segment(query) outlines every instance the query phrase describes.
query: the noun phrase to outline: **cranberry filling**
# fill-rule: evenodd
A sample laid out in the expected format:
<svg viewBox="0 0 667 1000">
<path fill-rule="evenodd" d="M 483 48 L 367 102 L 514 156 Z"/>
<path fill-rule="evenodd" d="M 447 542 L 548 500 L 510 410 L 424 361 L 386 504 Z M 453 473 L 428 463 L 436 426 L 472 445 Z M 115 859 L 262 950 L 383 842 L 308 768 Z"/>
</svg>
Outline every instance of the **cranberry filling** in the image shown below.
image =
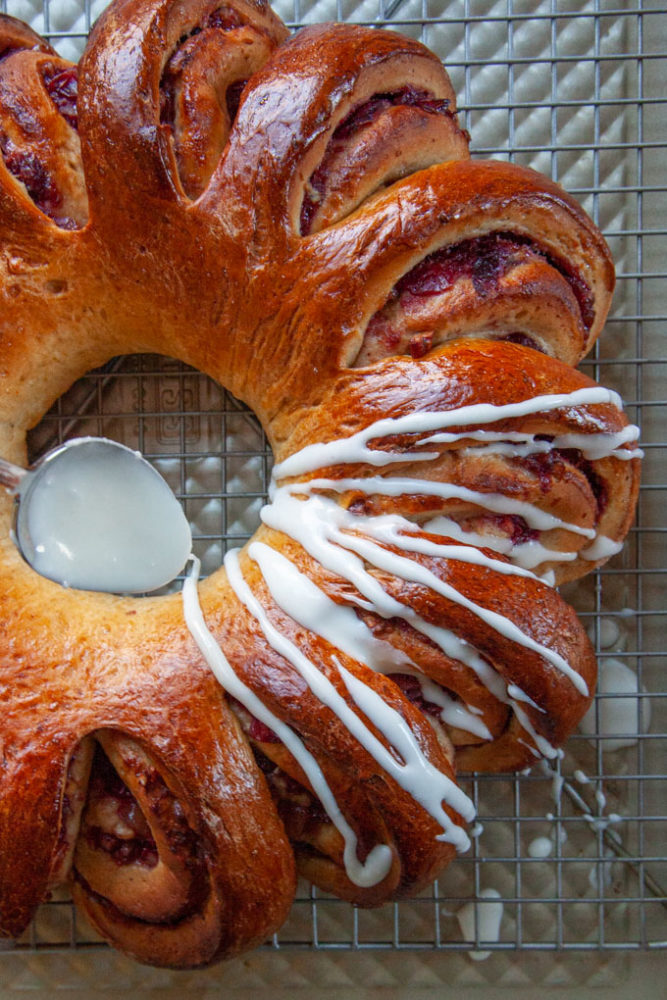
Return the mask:
<svg viewBox="0 0 667 1000">
<path fill-rule="evenodd" d="M 539 538 L 539 531 L 529 527 L 525 519 L 521 515 L 486 514 L 476 520 L 497 526 L 499 530 L 511 540 L 513 545 L 520 545 Z"/>
<path fill-rule="evenodd" d="M 483 297 L 492 292 L 501 278 L 524 258 L 525 252 L 541 256 L 569 282 L 578 303 L 585 327 L 589 330 L 594 319 L 593 302 L 589 288 L 566 261 L 556 257 L 548 250 L 530 238 L 509 232 L 496 232 L 473 238 L 435 252 L 419 263 L 397 283 L 396 294 L 406 297 L 408 305 L 410 296 L 418 297 L 439 294 L 445 291 L 462 277 L 469 277 L 479 295 Z"/>
<path fill-rule="evenodd" d="M 245 22 L 236 11 L 227 7 L 220 7 L 209 14 L 202 24 L 194 27 L 188 32 L 183 34 L 179 39 L 176 48 L 180 48 L 188 39 L 197 36 L 206 28 L 211 28 L 226 31 L 232 30 L 243 26 Z"/>
<path fill-rule="evenodd" d="M 90 779 L 87 811 L 84 823 L 86 838 L 92 846 L 109 854 L 118 865 L 125 865 L 135 862 L 153 868 L 159 860 L 157 846 L 144 812 L 132 793 L 119 776 L 101 749 L 97 747 Z M 136 758 L 131 762 L 140 780 L 146 800 L 145 806 L 164 835 L 170 852 L 180 858 L 190 868 L 197 864 L 197 838 L 189 826 L 182 807 L 155 767 L 146 764 L 145 760 Z"/>
<path fill-rule="evenodd" d="M 377 94 L 351 110 L 335 130 L 330 140 L 321 163 L 311 176 L 302 205 L 300 222 L 301 234 L 306 235 L 310 232 L 313 219 L 326 190 L 328 172 L 331 161 L 341 150 L 349 139 L 364 128 L 376 121 L 387 109 L 398 106 L 409 106 L 433 114 L 453 114 L 449 110 L 449 100 L 436 98 L 427 91 L 407 85 L 397 91 Z"/>
<path fill-rule="evenodd" d="M 421 110 L 436 114 L 446 114 L 449 107 L 449 100 L 434 98 L 432 94 L 427 91 L 407 85 L 397 91 L 377 94 L 351 110 L 335 130 L 332 139 L 348 139 L 362 128 L 376 120 L 380 114 L 392 107 L 400 105 L 417 107 Z"/>
<path fill-rule="evenodd" d="M 113 800 L 118 820 L 133 833 L 126 837 L 119 837 L 112 832 L 97 825 L 90 825 L 86 831 L 86 838 L 91 846 L 110 855 L 116 864 L 121 865 L 136 863 L 149 867 L 156 867 L 158 860 L 157 847 L 145 818 L 135 798 L 114 769 L 108 759 L 101 751 L 96 750 L 89 790 L 89 801 Z"/>
<path fill-rule="evenodd" d="M 160 92 L 160 123 L 173 129 L 175 118 L 175 78 L 166 71 L 161 83 Z"/>
<path fill-rule="evenodd" d="M 238 112 L 242 93 L 248 81 L 245 79 L 241 79 L 229 85 L 226 92 L 226 104 L 230 122 L 234 121 Z"/>
<path fill-rule="evenodd" d="M 398 686 L 407 699 L 424 713 L 439 718 L 443 709 L 436 704 L 427 700 L 424 696 L 421 685 L 418 678 L 412 675 L 402 673 L 388 674 L 388 677 Z"/>
<path fill-rule="evenodd" d="M 604 481 L 595 470 L 593 464 L 583 456 L 581 452 L 575 449 L 554 449 L 548 452 L 535 454 L 527 456 L 522 460 L 539 478 L 541 491 L 547 493 L 550 487 L 553 467 L 559 461 L 564 461 L 578 469 L 587 479 L 596 501 L 597 511 L 599 517 L 606 508 L 608 501 L 608 494 L 607 487 Z"/>
<path fill-rule="evenodd" d="M 253 745 L 252 749 L 256 762 L 266 779 L 273 799 L 291 840 L 299 840 L 309 828 L 315 832 L 313 828 L 331 821 L 319 800 L 304 786 L 281 768 L 257 747 Z M 272 730 L 253 716 L 232 697 L 231 702 L 240 709 L 239 718 L 249 738 L 264 743 L 281 743 Z"/>
<path fill-rule="evenodd" d="M 256 718 L 252 716 L 248 732 L 248 737 L 259 742 L 268 743 L 279 743 L 280 740 L 272 729 Z"/>
<path fill-rule="evenodd" d="M 206 20 L 204 26 L 226 31 L 241 27 L 245 23 L 237 11 L 227 7 L 221 7 L 212 12 Z"/>
<path fill-rule="evenodd" d="M 513 332 L 503 336 L 500 339 L 504 341 L 528 347 L 541 353 L 544 353 L 543 348 L 530 336 L 526 334 L 518 332 Z"/>
<path fill-rule="evenodd" d="M 426 355 L 431 349 L 433 341 L 433 331 L 428 331 L 414 335 L 410 340 L 409 348 L 412 359 L 417 359 Z"/>
<path fill-rule="evenodd" d="M 248 738 L 258 742 L 269 743 L 278 743 L 282 742 L 272 729 L 249 712 L 238 700 L 229 695 L 229 702 L 234 709 L 245 733 Z"/>
<path fill-rule="evenodd" d="M 577 301 L 585 328 L 590 329 L 594 319 L 593 299 L 589 288 L 567 262 L 554 256 L 549 250 L 527 237 L 509 232 L 498 232 L 483 235 L 437 251 L 426 257 L 398 281 L 391 294 L 390 303 L 400 299 L 402 307 L 407 310 L 421 299 L 441 294 L 449 290 L 460 279 L 469 278 L 479 296 L 483 298 L 493 293 L 501 279 L 514 267 L 528 258 L 541 257 L 567 280 Z M 367 329 L 367 337 L 387 339 L 387 322 L 381 310 L 372 317 Z M 505 335 L 502 339 L 540 350 L 532 336 L 516 330 Z M 421 356 L 418 344 L 416 355 L 411 342 L 410 349 L 414 357 Z"/>
<path fill-rule="evenodd" d="M 203 30 L 207 28 L 224 31 L 228 31 L 245 26 L 246 21 L 234 10 L 224 6 L 213 11 L 201 25 L 197 25 L 189 32 L 180 37 L 175 51 L 166 65 L 160 85 L 160 123 L 173 129 L 175 118 L 175 85 L 176 75 L 172 71 L 173 61 L 181 46 L 191 38 L 201 34 Z M 228 87 L 226 97 L 227 108 L 231 121 L 235 118 L 240 100 L 241 93 L 248 80 L 234 82 Z"/>
<path fill-rule="evenodd" d="M 298 839 L 311 824 L 329 823 L 330 819 L 319 800 L 302 785 L 279 767 L 256 748 L 252 748 L 256 761 L 266 778 L 273 798 L 277 805 L 279 813 L 288 830 L 289 836 L 293 839 Z"/>
<path fill-rule="evenodd" d="M 323 824 L 329 824 L 331 820 L 317 800 L 311 797 L 311 801 L 307 804 L 296 803 L 277 797 L 277 804 L 278 813 L 292 841 L 298 841 L 305 835 L 307 830 L 319 827 Z"/>
<path fill-rule="evenodd" d="M 175 103 L 176 77 L 166 73 L 162 81 L 160 93 L 160 122 L 173 130 L 175 119 Z M 230 122 L 234 121 L 237 115 L 243 90 L 247 84 L 247 80 L 243 79 L 230 84 L 227 88 L 225 97 L 227 110 Z"/>
<path fill-rule="evenodd" d="M 59 70 L 52 64 L 47 64 L 42 72 L 45 87 L 51 99 L 59 112 L 73 129 L 77 130 L 78 124 L 77 107 L 78 85 L 78 75 L 76 67 L 69 67 Z"/>
<path fill-rule="evenodd" d="M 0 128 L 0 153 L 9 172 L 20 182 L 24 184 L 30 197 L 38 208 L 53 219 L 56 215 L 57 209 L 63 200 L 56 187 L 53 179 L 37 156 L 32 152 L 19 150 Z"/>
<path fill-rule="evenodd" d="M 142 840 L 138 838 L 127 840 L 120 839 L 98 827 L 92 827 L 87 834 L 88 841 L 94 849 L 103 851 L 109 855 L 117 865 L 139 864 L 145 867 L 154 868 L 157 864 L 159 859 L 156 845 L 153 840 Z"/>
</svg>

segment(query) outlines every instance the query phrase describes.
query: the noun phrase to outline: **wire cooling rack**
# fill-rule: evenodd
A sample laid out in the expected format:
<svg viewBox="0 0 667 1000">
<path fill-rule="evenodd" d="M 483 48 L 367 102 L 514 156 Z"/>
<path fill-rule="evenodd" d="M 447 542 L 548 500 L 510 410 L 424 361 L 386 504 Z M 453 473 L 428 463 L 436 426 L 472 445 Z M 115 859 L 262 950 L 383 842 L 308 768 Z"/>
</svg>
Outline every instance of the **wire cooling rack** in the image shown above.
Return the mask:
<svg viewBox="0 0 667 1000">
<path fill-rule="evenodd" d="M 440 55 L 450 72 L 476 157 L 501 157 L 536 168 L 558 180 L 579 199 L 603 230 L 617 262 L 618 286 L 613 313 L 593 357 L 582 365 L 593 377 L 623 394 L 630 418 L 640 424 L 646 456 L 637 519 L 623 552 L 584 580 L 563 589 L 588 627 L 604 672 L 621 662 L 636 678 L 628 692 L 597 695 L 592 734 L 575 734 L 557 765 L 516 776 L 464 776 L 463 785 L 479 807 L 472 850 L 449 868 L 442 879 L 417 899 L 377 911 L 361 911 L 303 886 L 285 928 L 265 947 L 290 954 L 299 948 L 319 951 L 312 961 L 353 949 L 383 956 L 390 952 L 448 951 L 447 982 L 458 982 L 499 982 L 519 951 L 524 965 L 538 952 L 544 959 L 529 975 L 546 983 L 560 951 L 581 952 L 580 982 L 594 975 L 604 953 L 667 947 L 664 777 L 667 713 L 662 681 L 665 635 L 665 437 L 663 409 L 667 395 L 665 337 L 666 156 L 667 19 L 656 3 L 623 4 L 599 0 L 337 0 L 278 0 L 274 8 L 292 28 L 327 18 L 394 28 L 423 41 Z M 140 448 L 162 472 L 184 503 L 205 573 L 217 568 L 227 547 L 242 544 L 254 532 L 270 474 L 271 454 L 255 417 L 210 380 L 169 359 L 146 356 L 118 359 L 78 382 L 31 435 L 34 456 L 65 437 L 89 433 L 106 435 Z M 91 24 L 105 4 L 64 0 L 0 0 L 0 10 L 25 18 L 68 58 L 78 58 Z M 98 947 L 96 936 L 62 896 L 43 906 L 26 937 L 4 949 L 13 955 Z M 608 751 L 616 732 L 606 717 L 611 706 L 621 711 L 627 746 Z M 485 929 L 492 908 L 501 917 L 498 934 Z M 468 928 L 459 919 L 462 907 L 473 907 Z"/>
</svg>

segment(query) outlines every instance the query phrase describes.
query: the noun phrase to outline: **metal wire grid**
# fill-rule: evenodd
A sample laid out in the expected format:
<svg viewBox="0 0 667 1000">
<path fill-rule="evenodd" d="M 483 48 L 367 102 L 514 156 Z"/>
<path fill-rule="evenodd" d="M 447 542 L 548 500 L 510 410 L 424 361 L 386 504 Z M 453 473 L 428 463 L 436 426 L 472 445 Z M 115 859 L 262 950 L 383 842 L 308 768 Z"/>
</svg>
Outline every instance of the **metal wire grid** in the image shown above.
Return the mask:
<svg viewBox="0 0 667 1000">
<path fill-rule="evenodd" d="M 612 951 L 665 946 L 664 776 L 665 702 L 659 679 L 666 631 L 662 583 L 665 570 L 663 402 L 666 396 L 664 329 L 665 167 L 657 152 L 666 145 L 663 80 L 667 77 L 666 31 L 660 8 L 649 3 L 623 7 L 598 0 L 507 0 L 495 3 L 460 0 L 422 0 L 292 3 L 274 5 L 291 27 L 329 18 L 394 27 L 423 40 L 441 55 L 452 77 L 477 156 L 502 156 L 547 172 L 577 195 L 604 231 L 617 261 L 619 284 L 614 313 L 593 358 L 583 364 L 593 377 L 622 391 L 630 416 L 642 425 L 646 458 L 637 521 L 624 551 L 604 568 L 564 590 L 587 625 L 599 656 L 621 660 L 637 671 L 635 746 L 606 754 L 601 715 L 619 695 L 597 696 L 598 737 L 574 736 L 556 767 L 518 776 L 471 776 L 463 782 L 477 804 L 482 830 L 469 852 L 420 898 L 378 911 L 360 911 L 303 886 L 286 926 L 267 947 L 276 949 L 493 951 L 497 952 Z M 139 448 L 154 462 L 183 501 L 205 571 L 216 568 L 227 546 L 242 544 L 253 533 L 270 475 L 271 455 L 255 418 L 207 378 L 165 358 L 143 357 L 117 360 L 73 386 L 32 435 L 35 455 L 57 440 L 83 433 L 106 434 Z M 63 897 L 45 905 L 17 950 L 95 946 L 96 938 Z M 64 54 L 75 55 L 102 6 L 85 1 L 77 20 L 56 17 L 57 0 L 46 1 L 31 20 Z M 496 889 L 504 908 L 499 941 L 482 942 L 480 923 L 465 941 L 454 912 L 489 886 Z M 532 858 L 528 847 L 539 834 L 553 838 L 552 857 Z M 0 9 L 26 17 L 20 0 L 0 0 Z M 622 823 L 607 825 L 612 812 L 622 814 Z"/>
</svg>

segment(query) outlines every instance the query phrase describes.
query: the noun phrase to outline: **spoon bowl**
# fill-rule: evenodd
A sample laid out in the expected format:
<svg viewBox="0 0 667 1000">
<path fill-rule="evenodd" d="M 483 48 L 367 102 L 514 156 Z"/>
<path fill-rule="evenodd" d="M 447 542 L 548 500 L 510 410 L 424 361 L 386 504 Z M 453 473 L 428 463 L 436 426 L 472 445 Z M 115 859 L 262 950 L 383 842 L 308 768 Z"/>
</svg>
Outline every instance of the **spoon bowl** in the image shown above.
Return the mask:
<svg viewBox="0 0 667 1000">
<path fill-rule="evenodd" d="M 164 479 L 138 452 L 106 438 L 84 437 L 73 439 L 51 451 L 27 470 L 0 459 L 0 483 L 16 497 L 14 531 L 16 543 L 24 559 L 40 574 L 63 585 L 79 589 L 131 594 L 148 593 L 168 584 L 181 571 L 190 554 L 192 543 L 190 528 L 180 504 Z"/>
</svg>

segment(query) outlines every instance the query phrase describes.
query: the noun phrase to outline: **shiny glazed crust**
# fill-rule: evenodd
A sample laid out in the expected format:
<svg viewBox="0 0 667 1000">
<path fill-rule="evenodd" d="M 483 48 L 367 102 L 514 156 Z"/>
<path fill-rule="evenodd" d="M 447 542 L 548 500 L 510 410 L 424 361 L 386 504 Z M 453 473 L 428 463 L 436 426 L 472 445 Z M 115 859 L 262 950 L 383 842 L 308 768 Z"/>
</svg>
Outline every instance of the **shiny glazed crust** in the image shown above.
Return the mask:
<svg viewBox="0 0 667 1000">
<path fill-rule="evenodd" d="M 594 226 L 562 189 L 529 170 L 502 163 L 469 161 L 449 80 L 436 57 L 416 42 L 385 32 L 329 24 L 305 29 L 292 39 L 263 1 L 117 0 L 97 22 L 77 74 L 24 25 L 0 15 L 0 455 L 25 463 L 27 432 L 76 378 L 119 353 L 154 352 L 176 357 L 217 379 L 256 411 L 281 462 L 311 445 L 352 436 L 384 418 L 589 389 L 595 384 L 570 368 L 599 336 L 615 281 L 608 249 Z M 366 906 L 418 892 L 454 857 L 437 823 L 316 698 L 292 664 L 272 646 L 221 570 L 199 586 L 204 618 L 238 676 L 308 746 L 356 836 L 361 860 L 378 844 L 388 845 L 392 860 L 381 882 L 361 888 L 347 876 L 341 839 L 298 762 L 245 708 L 225 698 L 185 626 L 180 596 L 136 599 L 64 589 L 26 566 L 10 539 L 12 499 L 0 498 L 0 646 L 2 768 L 0 802 L 0 928 L 17 936 L 53 886 L 69 880 L 76 900 L 105 938 L 145 962 L 182 967 L 202 965 L 262 943 L 285 920 L 298 870 L 321 887 Z M 341 666 L 401 715 L 426 761 L 452 780 L 456 767 L 496 770 L 526 766 L 536 755 L 534 738 L 560 744 L 585 712 L 595 687 L 595 660 L 583 628 L 555 591 L 537 578 L 503 573 L 505 556 L 483 546 L 495 567 L 437 554 L 411 554 L 413 562 L 490 614 L 510 619 L 535 648 L 519 647 L 437 589 L 368 564 L 370 576 L 407 609 L 403 617 L 378 614 L 348 579 L 326 568 L 288 533 L 265 525 L 254 540 L 282 554 L 338 606 L 352 610 L 371 634 L 484 720 L 489 736 L 482 739 L 434 717 L 396 683 L 295 621 L 272 595 L 249 549 L 241 553 L 240 570 L 274 626 L 316 664 L 351 710 L 363 715 L 342 679 Z M 380 470 L 363 459 L 285 480 L 421 476 L 485 494 L 513 494 L 568 523 L 619 542 L 628 530 L 637 490 L 638 463 L 609 456 L 584 463 L 563 448 L 547 469 L 514 456 L 463 454 L 467 441 L 438 445 L 428 470 L 413 454 L 421 435 L 389 435 L 375 446 L 405 451 L 405 460 Z M 486 516 L 483 502 L 455 504 L 425 491 L 386 496 L 378 489 L 320 490 L 359 521 L 349 532 L 364 537 L 367 516 L 401 514 L 404 535 L 440 543 L 427 521 L 442 514 L 491 540 L 507 526 Z M 604 401 L 498 421 L 495 430 L 545 436 L 619 434 L 628 423 L 616 404 Z M 456 631 L 502 679 L 531 698 L 523 725 L 511 703 L 492 697 L 475 672 L 418 630 L 418 623 Z M 569 555 L 538 567 L 569 580 L 603 561 L 581 557 L 582 535 L 561 529 L 547 533 L 550 550 Z M 578 691 L 536 648 L 549 647 L 573 664 L 582 683 Z M 488 265 L 481 274 L 470 260 L 482 248 Z M 385 750 L 392 741 L 371 725 Z"/>
</svg>

